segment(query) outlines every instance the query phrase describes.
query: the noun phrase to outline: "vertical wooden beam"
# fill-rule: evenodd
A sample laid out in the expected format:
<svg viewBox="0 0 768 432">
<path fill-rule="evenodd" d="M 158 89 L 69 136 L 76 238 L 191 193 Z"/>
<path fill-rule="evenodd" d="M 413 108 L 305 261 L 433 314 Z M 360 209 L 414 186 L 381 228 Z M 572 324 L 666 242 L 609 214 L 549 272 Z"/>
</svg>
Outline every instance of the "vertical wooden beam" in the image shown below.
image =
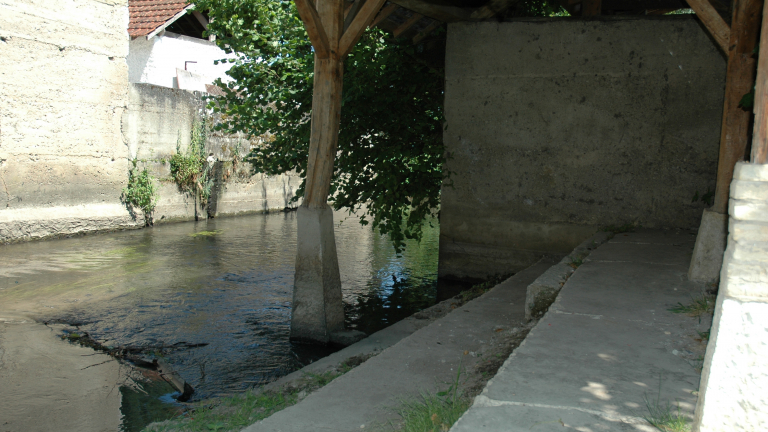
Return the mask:
<svg viewBox="0 0 768 432">
<path fill-rule="evenodd" d="M 597 16 L 601 15 L 602 5 L 602 0 L 584 0 L 582 3 L 582 16 Z"/>
<path fill-rule="evenodd" d="M 748 130 L 751 113 L 738 106 L 742 97 L 751 90 L 755 77 L 755 60 L 752 53 L 757 43 L 762 16 L 763 0 L 734 0 L 728 57 L 725 94 L 716 187 L 713 210 L 722 214 L 727 214 L 730 184 L 736 162 L 742 160 L 745 156 L 748 137 Z"/>
<path fill-rule="evenodd" d="M 327 199 L 333 171 L 333 165 L 337 146 L 340 116 L 343 76 L 343 60 L 339 54 L 339 43 L 343 28 L 343 0 L 317 0 L 317 13 L 328 38 L 330 55 L 326 58 L 321 58 L 316 50 L 314 70 L 314 84 L 311 123 L 311 134 L 304 199 L 302 205 L 312 208 L 324 208 L 327 204 Z"/>
<path fill-rule="evenodd" d="M 330 36 L 324 28 L 323 23 L 317 10 L 310 0 L 295 0 L 296 7 L 303 22 L 312 44 L 315 50 L 316 57 L 325 58 L 330 57 Z"/>
<path fill-rule="evenodd" d="M 729 52 L 730 33 L 731 31 L 727 24 L 711 4 L 709 0 L 687 0 L 687 2 L 694 11 L 696 15 L 704 25 L 720 47 L 725 53 Z"/>
<path fill-rule="evenodd" d="M 764 8 L 760 44 L 759 60 L 758 64 L 754 105 L 755 119 L 751 155 L 751 163 L 765 164 L 768 163 L 768 8 Z"/>
</svg>

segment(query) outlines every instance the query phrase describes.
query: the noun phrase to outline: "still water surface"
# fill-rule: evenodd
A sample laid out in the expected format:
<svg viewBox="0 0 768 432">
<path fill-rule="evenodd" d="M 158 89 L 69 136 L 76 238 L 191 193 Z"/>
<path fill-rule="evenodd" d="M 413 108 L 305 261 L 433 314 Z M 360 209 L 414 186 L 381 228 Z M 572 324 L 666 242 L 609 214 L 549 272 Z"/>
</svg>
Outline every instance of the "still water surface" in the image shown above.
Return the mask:
<svg viewBox="0 0 768 432">
<path fill-rule="evenodd" d="M 0 310 L 20 316 L 78 324 L 79 328 L 107 346 L 132 346 L 156 349 L 196 390 L 193 400 L 235 393 L 272 381 L 330 353 L 330 349 L 293 344 L 288 340 L 296 240 L 295 213 L 279 213 L 164 225 L 148 229 L 0 247 L 5 265 L 0 270 Z M 389 240 L 358 224 L 357 218 L 337 211 L 335 230 L 347 325 L 370 334 L 437 302 L 438 227 L 435 221 L 426 228 L 422 243 L 411 242 L 398 258 Z M 179 413 L 163 381 L 122 387 L 124 430 L 140 430 L 146 423 Z M 197 348 L 171 349 L 173 344 L 208 344 Z"/>
</svg>

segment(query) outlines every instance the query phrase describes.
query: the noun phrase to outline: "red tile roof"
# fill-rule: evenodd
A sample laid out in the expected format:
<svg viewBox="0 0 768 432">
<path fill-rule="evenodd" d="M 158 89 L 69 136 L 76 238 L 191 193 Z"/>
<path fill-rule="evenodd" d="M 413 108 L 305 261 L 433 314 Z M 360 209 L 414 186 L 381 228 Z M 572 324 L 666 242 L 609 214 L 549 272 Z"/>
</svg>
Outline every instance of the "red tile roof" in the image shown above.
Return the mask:
<svg viewBox="0 0 768 432">
<path fill-rule="evenodd" d="M 129 0 L 129 7 L 130 19 L 128 32 L 131 37 L 145 36 L 151 33 L 190 5 L 189 0 Z"/>
</svg>

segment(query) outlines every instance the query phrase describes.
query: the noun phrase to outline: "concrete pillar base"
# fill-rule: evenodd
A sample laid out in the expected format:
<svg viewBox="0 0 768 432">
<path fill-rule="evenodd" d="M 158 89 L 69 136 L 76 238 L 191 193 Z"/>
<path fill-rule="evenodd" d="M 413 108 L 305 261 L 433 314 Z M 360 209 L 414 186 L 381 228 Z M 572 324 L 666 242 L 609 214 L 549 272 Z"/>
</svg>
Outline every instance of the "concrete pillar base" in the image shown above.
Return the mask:
<svg viewBox="0 0 768 432">
<path fill-rule="evenodd" d="M 728 222 L 728 215 L 719 213 L 709 209 L 705 209 L 703 213 L 688 273 L 689 280 L 711 283 L 717 281 L 720 275 L 720 270 L 722 266 L 723 256 L 726 246 Z"/>
<path fill-rule="evenodd" d="M 729 205 L 730 221 L 728 244 L 724 257 L 717 303 L 703 366 L 700 390 L 692 427 L 693 432 L 747 432 L 768 430 L 768 309 L 768 166 L 738 162 L 731 185 Z"/>
<path fill-rule="evenodd" d="M 332 209 L 327 204 L 324 208 L 316 209 L 302 206 L 298 208 L 297 221 L 297 254 L 295 272 L 290 338 L 295 341 L 309 343 L 326 344 L 331 341 L 331 334 L 344 330 L 344 316 L 339 269 L 335 241 Z"/>
</svg>

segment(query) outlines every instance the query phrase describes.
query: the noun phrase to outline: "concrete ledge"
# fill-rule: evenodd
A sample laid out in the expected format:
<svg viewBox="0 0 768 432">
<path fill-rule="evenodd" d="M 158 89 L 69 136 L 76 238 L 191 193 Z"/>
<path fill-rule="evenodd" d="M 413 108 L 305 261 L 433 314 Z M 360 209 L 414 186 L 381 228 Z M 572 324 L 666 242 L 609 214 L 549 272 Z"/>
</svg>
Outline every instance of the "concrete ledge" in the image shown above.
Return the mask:
<svg viewBox="0 0 768 432">
<path fill-rule="evenodd" d="M 118 204 L 87 204 L 85 205 L 52 207 L 44 208 L 28 208 L 8 210 L 0 210 L 0 243 L 13 243 L 34 240 L 41 240 L 90 233 L 126 229 L 137 229 L 144 226 L 143 217 L 132 218 L 125 206 Z"/>
<path fill-rule="evenodd" d="M 529 320 L 541 317 L 549 308 L 556 299 L 558 294 L 567 280 L 584 259 L 595 249 L 613 237 L 613 233 L 605 232 L 598 232 L 578 246 L 567 256 L 540 276 L 531 284 L 527 288 L 525 307 L 525 319 Z"/>
</svg>

